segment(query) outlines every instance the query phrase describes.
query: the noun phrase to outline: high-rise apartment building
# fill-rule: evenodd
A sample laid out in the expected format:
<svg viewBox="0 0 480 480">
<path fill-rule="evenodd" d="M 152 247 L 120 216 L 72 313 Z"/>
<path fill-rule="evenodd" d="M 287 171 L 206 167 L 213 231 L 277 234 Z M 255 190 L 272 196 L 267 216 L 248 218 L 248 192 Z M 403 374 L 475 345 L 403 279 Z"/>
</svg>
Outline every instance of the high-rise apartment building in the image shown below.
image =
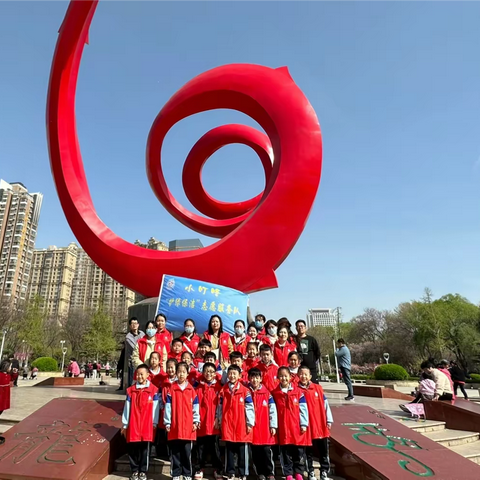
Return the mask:
<svg viewBox="0 0 480 480">
<path fill-rule="evenodd" d="M 29 299 L 38 295 L 42 298 L 46 313 L 51 317 L 59 319 L 67 317 L 69 311 L 74 277 L 77 263 L 78 247 L 74 242 L 66 247 L 61 247 L 51 246 L 46 249 L 38 249 L 34 251 L 29 287 Z"/>
<path fill-rule="evenodd" d="M 154 250 L 161 251 L 168 251 L 169 249 L 167 245 L 153 237 L 151 237 L 148 241 L 147 243 L 143 243 L 138 240 L 135 240 L 134 244 L 141 247 Z"/>
<path fill-rule="evenodd" d="M 94 263 L 84 250 L 79 249 L 77 256 L 77 261 L 75 273 L 73 281 L 70 307 L 70 311 L 77 310 L 95 309 L 102 305 L 116 316 L 126 317 L 128 313 L 128 308 L 135 303 L 135 292 L 122 285 L 113 279 Z"/>
<path fill-rule="evenodd" d="M 28 292 L 28 286 L 33 254 L 43 196 L 41 193 L 29 193 L 27 189 L 23 184 L 16 182 L 11 184 L 0 179 L 0 298 L 7 298 L 15 302 L 26 300 Z"/>
<path fill-rule="evenodd" d="M 314 308 L 307 311 L 307 325 L 309 328 L 314 326 L 335 327 L 339 321 L 339 310 L 335 309 L 327 308 Z"/>
<path fill-rule="evenodd" d="M 198 249 L 203 248 L 202 242 L 198 239 L 184 239 L 174 240 L 169 242 L 169 251 L 185 251 Z"/>
</svg>

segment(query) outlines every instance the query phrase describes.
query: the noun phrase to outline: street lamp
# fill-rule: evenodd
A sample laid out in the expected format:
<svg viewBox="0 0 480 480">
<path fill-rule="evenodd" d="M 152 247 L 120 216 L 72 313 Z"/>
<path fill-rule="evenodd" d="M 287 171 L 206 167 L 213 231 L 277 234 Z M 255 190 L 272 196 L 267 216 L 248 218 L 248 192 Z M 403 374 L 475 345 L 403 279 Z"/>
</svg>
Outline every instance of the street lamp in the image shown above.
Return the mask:
<svg viewBox="0 0 480 480">
<path fill-rule="evenodd" d="M 1 345 L 0 350 L 0 361 L 2 360 L 3 356 L 3 352 L 5 340 L 6 335 L 8 332 L 8 330 L 7 329 L 3 329 L 3 336 Z"/>
<path fill-rule="evenodd" d="M 63 373 L 64 370 L 65 356 L 67 352 L 67 348 L 63 345 L 67 342 L 64 340 L 60 341 L 61 344 L 62 354 L 63 355 L 62 360 L 61 372 Z"/>
<path fill-rule="evenodd" d="M 389 359 L 390 357 L 389 353 L 384 353 L 383 356 L 387 364 L 389 363 Z"/>
</svg>

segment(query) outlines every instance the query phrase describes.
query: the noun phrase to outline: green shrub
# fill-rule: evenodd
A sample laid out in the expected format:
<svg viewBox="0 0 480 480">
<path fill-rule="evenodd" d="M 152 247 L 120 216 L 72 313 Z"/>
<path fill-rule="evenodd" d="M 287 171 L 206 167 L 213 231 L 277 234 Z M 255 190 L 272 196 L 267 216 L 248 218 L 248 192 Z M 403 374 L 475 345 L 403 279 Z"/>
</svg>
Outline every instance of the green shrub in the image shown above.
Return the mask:
<svg viewBox="0 0 480 480">
<path fill-rule="evenodd" d="M 31 365 L 33 367 L 37 367 L 39 371 L 44 372 L 54 372 L 58 370 L 58 367 L 57 362 L 54 358 L 48 357 L 40 357 L 33 361 Z"/>
<path fill-rule="evenodd" d="M 470 376 L 473 384 L 474 383 L 480 383 L 480 374 L 470 374 Z"/>
<path fill-rule="evenodd" d="M 402 366 L 394 364 L 387 364 L 379 366 L 375 369 L 374 374 L 376 380 L 394 380 L 402 381 L 410 379 L 408 373 Z"/>
</svg>

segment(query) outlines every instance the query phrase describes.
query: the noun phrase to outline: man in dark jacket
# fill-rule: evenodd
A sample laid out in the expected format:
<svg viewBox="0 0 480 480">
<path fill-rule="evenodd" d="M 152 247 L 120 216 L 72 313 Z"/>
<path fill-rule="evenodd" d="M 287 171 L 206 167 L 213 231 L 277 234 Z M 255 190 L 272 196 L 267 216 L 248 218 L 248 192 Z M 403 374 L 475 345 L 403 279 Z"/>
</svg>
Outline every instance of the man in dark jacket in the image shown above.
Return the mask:
<svg viewBox="0 0 480 480">
<path fill-rule="evenodd" d="M 454 386 L 454 393 L 456 397 L 459 387 L 466 400 L 468 400 L 468 396 L 465 389 L 466 377 L 468 376 L 464 370 L 454 361 L 450 361 L 450 366 L 449 370 Z M 446 366 L 443 368 L 447 368 Z"/>
<path fill-rule="evenodd" d="M 319 346 L 315 338 L 307 334 L 307 329 L 306 322 L 300 318 L 295 324 L 297 331 L 296 341 L 298 350 L 302 355 L 302 364 L 310 369 L 313 383 L 318 383 L 318 369 L 317 364 L 321 357 Z"/>
</svg>

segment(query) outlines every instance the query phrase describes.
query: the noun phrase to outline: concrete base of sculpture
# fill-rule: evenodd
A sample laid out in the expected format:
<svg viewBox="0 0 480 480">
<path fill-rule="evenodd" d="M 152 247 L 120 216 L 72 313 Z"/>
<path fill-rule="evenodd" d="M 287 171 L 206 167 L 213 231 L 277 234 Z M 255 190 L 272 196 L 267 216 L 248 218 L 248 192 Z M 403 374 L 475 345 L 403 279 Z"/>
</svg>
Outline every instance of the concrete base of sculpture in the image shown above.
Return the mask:
<svg viewBox="0 0 480 480">
<path fill-rule="evenodd" d="M 372 479 L 393 480 L 404 480 L 422 477 L 431 477 L 437 480 L 478 480 L 480 476 L 480 466 L 425 436 L 368 406 L 356 405 L 332 407 L 334 421 L 331 432 L 330 455 L 336 474 L 348 480 L 368 480 Z"/>
<path fill-rule="evenodd" d="M 66 398 L 58 398 L 51 401 L 4 433 L 5 443 L 0 446 L 0 479 L 5 480 L 51 479 L 62 480 L 100 480 L 113 471 L 114 461 L 125 452 L 126 443 L 120 432 L 123 401 L 101 401 Z"/>
<path fill-rule="evenodd" d="M 36 387 L 43 387 L 47 386 L 62 387 L 76 386 L 80 386 L 84 385 L 84 378 L 76 377 L 50 377 L 34 385 Z"/>
<path fill-rule="evenodd" d="M 410 401 L 414 400 L 412 396 L 398 391 L 392 388 L 388 388 L 381 386 L 363 385 L 353 384 L 353 391 L 355 396 L 362 396 L 378 398 L 383 398 L 396 399 L 406 401 Z"/>
</svg>

